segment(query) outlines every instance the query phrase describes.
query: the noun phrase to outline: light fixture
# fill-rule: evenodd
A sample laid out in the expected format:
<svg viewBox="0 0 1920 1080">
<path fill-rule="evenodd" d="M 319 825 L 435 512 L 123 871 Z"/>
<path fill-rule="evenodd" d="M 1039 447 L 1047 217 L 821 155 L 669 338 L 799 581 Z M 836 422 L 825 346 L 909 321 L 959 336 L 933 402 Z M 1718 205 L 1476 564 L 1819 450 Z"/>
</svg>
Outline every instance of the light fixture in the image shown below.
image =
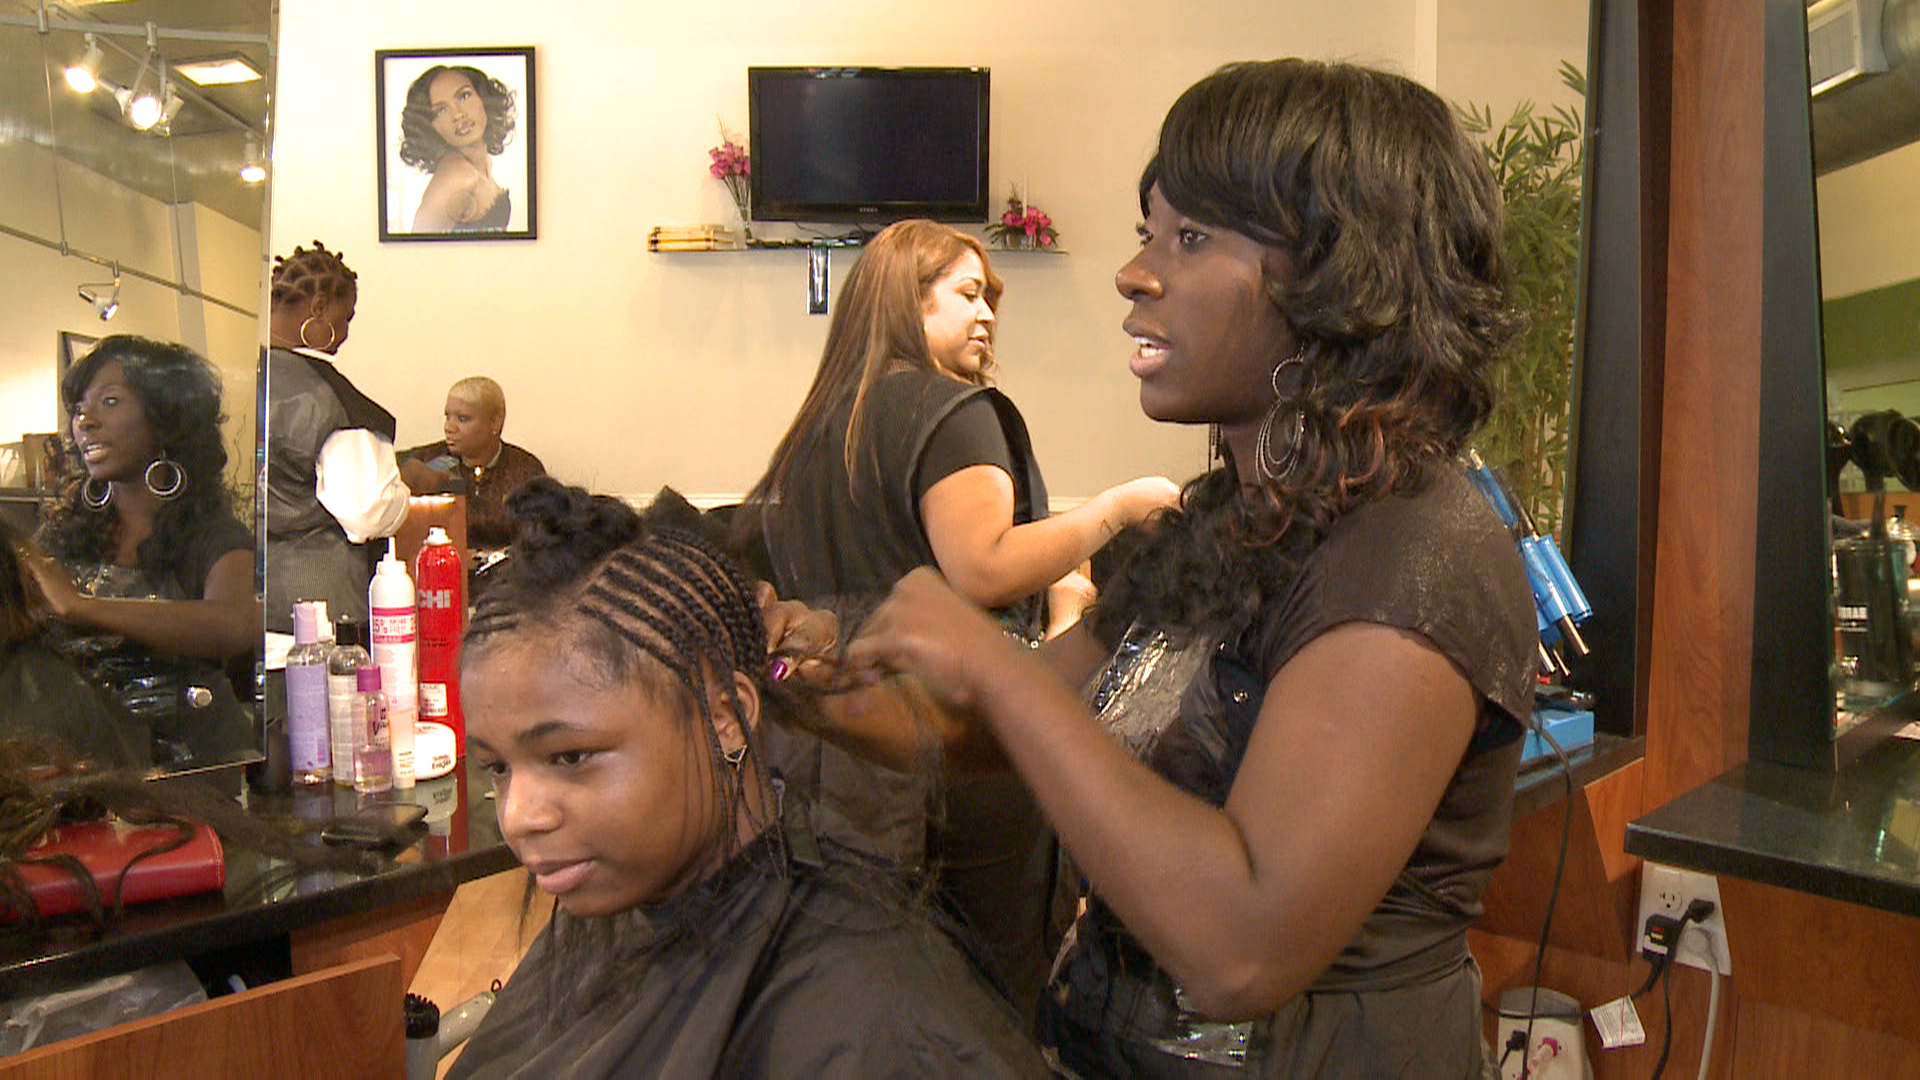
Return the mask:
<svg viewBox="0 0 1920 1080">
<path fill-rule="evenodd" d="M 112 93 L 128 123 L 138 130 L 149 130 L 160 122 L 164 109 L 161 99 L 154 93 L 140 89 L 155 54 L 151 48 L 142 59 L 140 67 L 131 83 L 122 87 L 111 87 Z"/>
<path fill-rule="evenodd" d="M 246 139 L 245 152 L 237 175 L 247 184 L 256 184 L 266 180 L 267 173 L 259 140 L 250 133 Z"/>
<path fill-rule="evenodd" d="M 91 305 L 97 317 L 104 322 L 110 320 L 117 312 L 119 305 L 119 296 L 121 285 L 121 277 L 116 265 L 112 282 L 79 285 L 78 294 L 81 299 Z"/>
<path fill-rule="evenodd" d="M 174 89 L 163 67 L 161 76 L 159 97 L 162 103 L 162 110 L 157 124 L 164 130 L 169 129 L 172 122 L 184 105 L 184 100 Z"/>
<path fill-rule="evenodd" d="M 229 85 L 260 80 L 263 75 L 246 58 L 238 55 L 232 55 L 177 63 L 173 65 L 173 71 L 199 86 Z"/>
<path fill-rule="evenodd" d="M 75 91 L 83 94 L 92 92 L 98 84 L 98 74 L 102 60 L 102 51 L 90 32 L 85 37 L 87 45 L 86 51 L 81 60 L 65 68 L 64 77 L 70 87 Z"/>
</svg>

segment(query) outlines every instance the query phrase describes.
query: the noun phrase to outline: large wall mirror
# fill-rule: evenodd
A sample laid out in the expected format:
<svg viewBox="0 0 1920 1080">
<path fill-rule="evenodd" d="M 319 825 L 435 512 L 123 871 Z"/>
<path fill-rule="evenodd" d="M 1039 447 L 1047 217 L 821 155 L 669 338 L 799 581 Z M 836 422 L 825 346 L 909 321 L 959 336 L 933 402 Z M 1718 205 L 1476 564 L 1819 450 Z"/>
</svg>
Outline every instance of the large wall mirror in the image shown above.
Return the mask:
<svg viewBox="0 0 1920 1080">
<path fill-rule="evenodd" d="M 11 1 L 0 5 L 0 274 L 9 295 L 0 316 L 0 512 L 13 532 L 65 546 L 62 567 L 81 595 L 127 600 L 204 599 L 217 574 L 232 602 L 209 627 L 206 611 L 148 605 L 103 616 L 98 607 L 46 622 L 28 637 L 108 691 L 105 712 L 75 701 L 4 702 L 9 736 L 71 721 L 72 729 L 52 731 L 84 753 L 122 750 L 134 765 L 200 766 L 256 754 L 251 703 L 258 635 L 236 615 L 257 589 L 251 541 L 266 184 L 264 152 L 273 65 L 270 0 L 154 0 L 92 5 Z M 146 348 L 120 362 L 86 361 L 95 344 L 118 334 L 184 346 L 209 364 Z M 89 378 L 81 416 L 69 416 L 60 392 L 61 377 L 76 364 Z M 209 400 L 217 384 L 222 422 L 212 424 Z M 72 520 L 49 534 L 59 506 Z M 147 536 L 130 556 L 122 540 Z M 216 510 L 230 528 L 207 528 Z"/>
<path fill-rule="evenodd" d="M 1760 759 L 1832 769 L 1914 714 L 1913 557 L 1907 518 L 1920 511 L 1920 328 L 1914 303 L 1920 296 L 1920 211 L 1913 199 L 1920 177 L 1920 6 L 1907 0 L 1874 4 L 1774 0 L 1768 5 L 1765 86 L 1766 160 L 1761 442 L 1751 753 Z"/>
</svg>

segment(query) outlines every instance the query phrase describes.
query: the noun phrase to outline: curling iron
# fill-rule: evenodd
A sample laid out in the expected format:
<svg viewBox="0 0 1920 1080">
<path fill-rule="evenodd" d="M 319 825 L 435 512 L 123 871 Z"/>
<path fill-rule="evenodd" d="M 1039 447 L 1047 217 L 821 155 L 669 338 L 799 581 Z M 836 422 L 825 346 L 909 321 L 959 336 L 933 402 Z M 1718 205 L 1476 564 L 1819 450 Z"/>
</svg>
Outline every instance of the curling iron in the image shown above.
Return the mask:
<svg viewBox="0 0 1920 1080">
<path fill-rule="evenodd" d="M 1513 536 L 1525 566 L 1534 599 L 1540 654 L 1547 671 L 1559 677 L 1569 672 L 1558 650 L 1562 642 L 1578 656 L 1588 655 L 1589 649 L 1577 628 L 1594 613 L 1552 537 L 1540 534 L 1528 512 L 1512 497 L 1504 482 L 1473 449 L 1467 450 L 1468 475 Z"/>
</svg>

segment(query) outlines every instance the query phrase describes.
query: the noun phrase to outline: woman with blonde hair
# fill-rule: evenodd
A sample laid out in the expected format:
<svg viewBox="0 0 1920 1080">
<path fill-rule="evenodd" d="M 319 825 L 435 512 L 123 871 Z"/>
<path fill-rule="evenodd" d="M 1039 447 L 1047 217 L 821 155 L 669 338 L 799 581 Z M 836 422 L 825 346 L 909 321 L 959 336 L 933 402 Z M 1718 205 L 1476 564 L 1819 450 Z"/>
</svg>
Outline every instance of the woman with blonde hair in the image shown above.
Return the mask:
<svg viewBox="0 0 1920 1080">
<path fill-rule="evenodd" d="M 496 381 L 485 376 L 469 376 L 454 383 L 449 389 L 444 408 L 444 437 L 441 441 L 409 449 L 402 454 L 401 475 L 415 493 L 452 489 L 467 494 L 467 540 L 471 548 L 494 552 L 507 547 L 512 537 L 512 522 L 504 504 L 507 496 L 527 481 L 546 474 L 539 457 L 502 439 L 506 410 L 504 392 Z"/>
<path fill-rule="evenodd" d="M 1144 477 L 1104 490 L 1071 510 L 1049 517 L 1045 487 L 1019 410 L 991 385 L 997 308 L 1004 288 L 978 239 L 942 224 L 918 219 L 895 222 L 870 241 L 846 279 L 813 384 L 736 522 L 740 536 L 760 539 L 780 594 L 834 610 L 851 631 L 901 577 L 918 566 L 935 566 L 963 597 L 996 613 L 1010 634 L 1036 640 L 1042 627 L 1042 594 L 1122 529 L 1177 501 L 1177 487 L 1163 477 Z M 1009 777 L 952 786 L 929 831 L 925 783 L 920 778 L 884 773 L 812 738 L 780 731 L 770 741 L 790 780 L 815 797 L 826 829 L 911 864 L 925 857 L 942 871 L 944 894 L 964 919 L 986 935 L 1019 1006 L 1030 1009 L 1045 974 L 1051 938 L 1046 929 L 1054 851 L 1030 795 Z"/>
</svg>

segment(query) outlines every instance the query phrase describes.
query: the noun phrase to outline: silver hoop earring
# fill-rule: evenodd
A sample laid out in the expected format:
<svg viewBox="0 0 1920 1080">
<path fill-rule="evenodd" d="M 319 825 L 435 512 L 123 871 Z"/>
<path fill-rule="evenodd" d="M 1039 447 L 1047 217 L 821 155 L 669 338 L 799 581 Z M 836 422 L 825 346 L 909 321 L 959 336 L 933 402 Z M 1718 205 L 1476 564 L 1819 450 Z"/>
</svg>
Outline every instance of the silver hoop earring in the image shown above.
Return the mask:
<svg viewBox="0 0 1920 1080">
<path fill-rule="evenodd" d="M 187 480 L 184 470 L 181 466 L 167 458 L 163 453 L 161 457 L 150 463 L 143 475 L 143 480 L 148 491 L 155 497 L 163 501 L 175 498 L 184 490 Z M 171 482 L 164 486 L 156 483 L 154 479 L 154 470 L 163 468 L 172 470 Z"/>
<path fill-rule="evenodd" d="M 91 510 L 96 511 L 104 510 L 111 500 L 113 490 L 109 482 L 99 481 L 99 495 L 94 495 L 96 479 L 90 477 L 83 482 L 81 493 L 81 498 L 85 506 Z"/>
<path fill-rule="evenodd" d="M 1283 407 L 1283 399 L 1279 383 L 1281 372 L 1291 365 L 1304 365 L 1304 348 L 1277 364 L 1269 378 L 1276 398 L 1265 415 L 1256 440 L 1256 470 L 1262 481 L 1277 481 L 1283 479 L 1299 464 L 1304 444 L 1306 387 L 1295 398 L 1287 444 L 1283 455 L 1274 456 L 1272 428 Z"/>
<path fill-rule="evenodd" d="M 325 351 L 333 345 L 337 339 L 337 332 L 330 322 L 320 320 L 317 315 L 309 315 L 307 319 L 301 323 L 298 331 L 300 340 L 303 346 L 318 351 Z M 309 326 L 317 321 L 328 329 L 329 335 L 325 344 L 316 345 L 309 340 L 308 333 Z"/>
</svg>

